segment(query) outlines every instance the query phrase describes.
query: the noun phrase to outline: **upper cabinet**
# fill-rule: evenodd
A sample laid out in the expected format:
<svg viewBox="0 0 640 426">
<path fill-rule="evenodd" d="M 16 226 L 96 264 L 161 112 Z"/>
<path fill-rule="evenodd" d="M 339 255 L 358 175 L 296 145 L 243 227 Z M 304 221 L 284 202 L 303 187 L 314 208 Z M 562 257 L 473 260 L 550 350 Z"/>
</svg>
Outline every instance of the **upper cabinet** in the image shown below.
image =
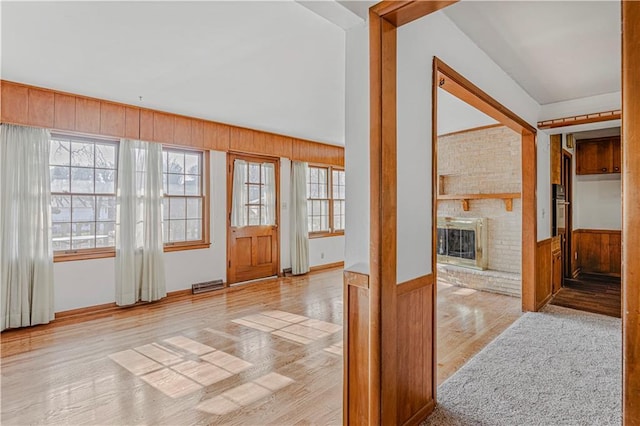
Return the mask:
<svg viewBox="0 0 640 426">
<path fill-rule="evenodd" d="M 580 175 L 593 174 L 621 173 L 621 167 L 620 142 L 620 136 L 614 136 L 605 138 L 591 139 L 578 141 L 576 147 L 576 174 Z"/>
</svg>

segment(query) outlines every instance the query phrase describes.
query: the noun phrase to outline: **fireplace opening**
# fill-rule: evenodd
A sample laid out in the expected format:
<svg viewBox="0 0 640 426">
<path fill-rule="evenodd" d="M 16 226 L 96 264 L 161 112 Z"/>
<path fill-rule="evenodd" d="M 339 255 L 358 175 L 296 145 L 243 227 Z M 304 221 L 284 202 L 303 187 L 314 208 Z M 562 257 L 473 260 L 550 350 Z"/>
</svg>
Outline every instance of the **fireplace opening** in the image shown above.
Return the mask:
<svg viewBox="0 0 640 426">
<path fill-rule="evenodd" d="M 487 239 L 486 218 L 461 218 L 439 217 L 437 227 L 437 236 L 436 245 L 437 261 L 440 263 L 446 263 L 478 269 L 486 269 L 487 265 L 486 246 L 487 248 Z"/>
<path fill-rule="evenodd" d="M 438 229 L 438 254 L 457 258 L 474 260 L 476 258 L 475 241 L 475 230 L 453 229 L 443 228 L 445 229 Z"/>
</svg>

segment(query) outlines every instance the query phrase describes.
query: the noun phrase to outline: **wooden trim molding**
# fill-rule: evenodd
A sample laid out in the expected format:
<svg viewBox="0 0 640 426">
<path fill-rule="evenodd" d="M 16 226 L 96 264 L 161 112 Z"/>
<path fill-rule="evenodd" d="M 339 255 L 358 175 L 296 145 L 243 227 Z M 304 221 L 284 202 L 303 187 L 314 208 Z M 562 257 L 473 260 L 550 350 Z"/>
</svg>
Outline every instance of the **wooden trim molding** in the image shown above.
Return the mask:
<svg viewBox="0 0 640 426">
<path fill-rule="evenodd" d="M 434 59 L 438 73 L 437 80 L 438 87 L 443 89 L 506 126 L 519 133 L 526 132 L 536 135 L 536 129 L 510 110 L 497 101 L 445 63 L 440 59 L 436 57 Z"/>
<path fill-rule="evenodd" d="M 344 268 L 344 261 L 339 261 L 341 262 L 336 262 L 319 265 L 313 266 L 308 269 L 310 273 L 322 271 L 330 269 L 343 268 Z"/>
<path fill-rule="evenodd" d="M 537 124 L 538 129 L 549 129 L 584 124 L 615 120 L 621 119 L 622 115 L 621 110 L 612 110 L 610 111 L 606 111 L 579 115 L 547 120 L 539 121 Z"/>
<path fill-rule="evenodd" d="M 344 147 L 307 140 L 180 115 L 63 92 L 0 79 L 0 93 L 2 100 L 0 119 L 2 123 L 42 127 L 65 133 L 70 131 L 86 135 L 138 139 L 200 149 L 224 151 L 238 151 L 251 154 L 263 154 L 303 161 L 320 163 L 344 167 Z"/>
<path fill-rule="evenodd" d="M 524 120 L 472 83 L 441 60 L 435 56 L 433 64 L 433 111 L 437 110 L 437 88 L 441 88 L 493 118 L 521 135 L 522 190 L 520 196 L 522 200 L 522 253 L 529 253 L 522 256 L 522 297 L 523 311 L 537 311 L 539 307 L 537 302 L 536 267 L 537 215 L 536 191 L 537 177 L 536 130 Z M 470 197 L 462 199 L 464 209 L 468 210 Z M 505 198 L 505 207 L 509 212 L 513 202 Z M 434 152 L 432 167 L 437 170 L 436 156 Z M 434 184 L 438 185 L 439 180 L 434 173 Z M 437 143 L 437 129 L 434 133 L 434 143 Z M 437 122 L 437 117 L 433 117 L 433 124 Z M 437 216 L 434 212 L 433 220 L 437 221 Z M 444 195 L 438 195 L 439 200 Z M 435 124 L 431 128 L 437 128 Z M 434 241 L 436 234 L 434 230 Z"/>
<path fill-rule="evenodd" d="M 501 123 L 495 123 L 497 124 L 493 124 L 482 126 L 480 126 L 463 130 L 460 130 L 448 133 L 442 134 L 437 135 L 438 138 L 448 137 L 456 135 L 469 133 L 478 131 L 487 130 L 494 128 L 504 127 L 505 126 Z"/>
<path fill-rule="evenodd" d="M 345 374 L 343 424 L 417 424 L 432 412 L 435 402 L 435 286 L 432 278 L 421 277 L 403 285 L 397 283 L 397 173 L 396 107 L 397 27 L 445 7 L 454 1 L 384 1 L 369 9 L 370 87 L 370 222 L 369 289 L 346 285 L 345 294 L 345 349 Z M 362 363 L 354 364 L 353 359 L 361 359 Z"/>
<path fill-rule="evenodd" d="M 622 158 L 623 162 L 622 173 L 622 262 L 624 266 L 622 273 L 623 393 L 623 422 L 625 426 L 640 425 L 640 349 L 640 233 L 637 228 L 640 221 L 640 146 L 640 75 L 638 71 L 640 67 L 640 2 L 630 1 L 622 1 L 622 112 Z"/>
<path fill-rule="evenodd" d="M 429 274 L 427 275 L 421 276 L 405 282 L 398 284 L 398 295 L 403 295 L 411 292 L 434 284 L 434 274 Z"/>
<path fill-rule="evenodd" d="M 369 289 L 369 276 L 365 274 L 348 270 L 344 270 L 344 281 L 347 286 L 353 286 L 366 289 Z"/>
</svg>

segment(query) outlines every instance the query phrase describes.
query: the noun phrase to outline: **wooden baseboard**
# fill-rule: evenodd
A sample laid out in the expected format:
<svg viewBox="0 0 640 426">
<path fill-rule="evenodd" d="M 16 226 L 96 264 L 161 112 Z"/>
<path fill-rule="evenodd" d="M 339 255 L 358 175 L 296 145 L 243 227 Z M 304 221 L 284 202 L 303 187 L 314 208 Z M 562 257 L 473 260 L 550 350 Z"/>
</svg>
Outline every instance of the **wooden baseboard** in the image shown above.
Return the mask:
<svg viewBox="0 0 640 426">
<path fill-rule="evenodd" d="M 553 294 L 549 294 L 536 308 L 536 311 L 538 311 L 545 306 L 550 302 L 553 296 Z"/>
<path fill-rule="evenodd" d="M 329 264 L 318 265 L 311 267 L 310 266 L 309 273 L 314 272 L 337 268 L 344 268 L 344 261 L 339 261 L 341 262 L 327 263 Z"/>
<path fill-rule="evenodd" d="M 575 279 L 579 276 L 581 272 L 581 268 L 579 267 L 572 272 L 572 278 Z"/>
<path fill-rule="evenodd" d="M 69 310 L 56 312 L 54 321 L 62 321 L 81 318 L 102 316 L 108 314 L 124 309 L 135 308 L 141 306 L 147 306 L 153 304 L 159 304 L 168 303 L 191 296 L 195 297 L 200 295 L 193 295 L 191 289 L 185 289 L 169 292 L 168 292 L 166 297 L 160 300 L 153 302 L 138 302 L 129 306 L 119 306 L 114 302 Z M 211 293 L 201 293 L 202 295 L 207 295 Z"/>
<path fill-rule="evenodd" d="M 433 399 L 430 401 L 418 411 L 409 419 L 403 425 L 418 425 L 428 417 L 432 413 L 435 408 L 435 402 Z"/>
</svg>

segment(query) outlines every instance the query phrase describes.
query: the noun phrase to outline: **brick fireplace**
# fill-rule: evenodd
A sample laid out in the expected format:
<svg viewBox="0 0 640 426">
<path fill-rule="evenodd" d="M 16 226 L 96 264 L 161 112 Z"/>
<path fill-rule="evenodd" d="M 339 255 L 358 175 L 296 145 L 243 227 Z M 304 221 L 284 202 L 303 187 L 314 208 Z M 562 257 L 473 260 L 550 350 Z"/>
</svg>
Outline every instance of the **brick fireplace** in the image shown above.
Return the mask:
<svg viewBox="0 0 640 426">
<path fill-rule="evenodd" d="M 511 212 L 507 210 L 502 199 L 470 199 L 466 206 L 459 200 L 438 200 L 439 230 L 443 218 L 453 218 L 458 221 L 475 221 L 482 217 L 482 236 L 487 239 L 485 247 L 481 243 L 482 259 L 480 265 L 463 258 L 469 255 L 468 250 L 457 250 L 466 253 L 442 257 L 447 247 L 440 249 L 440 237 L 446 235 L 439 233 L 437 238 L 438 276 L 440 281 L 456 285 L 517 296 L 521 295 L 521 228 L 522 208 L 521 199 L 514 199 Z M 521 189 L 521 136 L 507 127 L 500 126 L 441 136 L 438 140 L 438 157 L 439 193 L 448 195 L 463 194 L 486 194 L 519 193 Z M 464 246 L 473 237 L 453 234 L 451 238 Z"/>
</svg>

